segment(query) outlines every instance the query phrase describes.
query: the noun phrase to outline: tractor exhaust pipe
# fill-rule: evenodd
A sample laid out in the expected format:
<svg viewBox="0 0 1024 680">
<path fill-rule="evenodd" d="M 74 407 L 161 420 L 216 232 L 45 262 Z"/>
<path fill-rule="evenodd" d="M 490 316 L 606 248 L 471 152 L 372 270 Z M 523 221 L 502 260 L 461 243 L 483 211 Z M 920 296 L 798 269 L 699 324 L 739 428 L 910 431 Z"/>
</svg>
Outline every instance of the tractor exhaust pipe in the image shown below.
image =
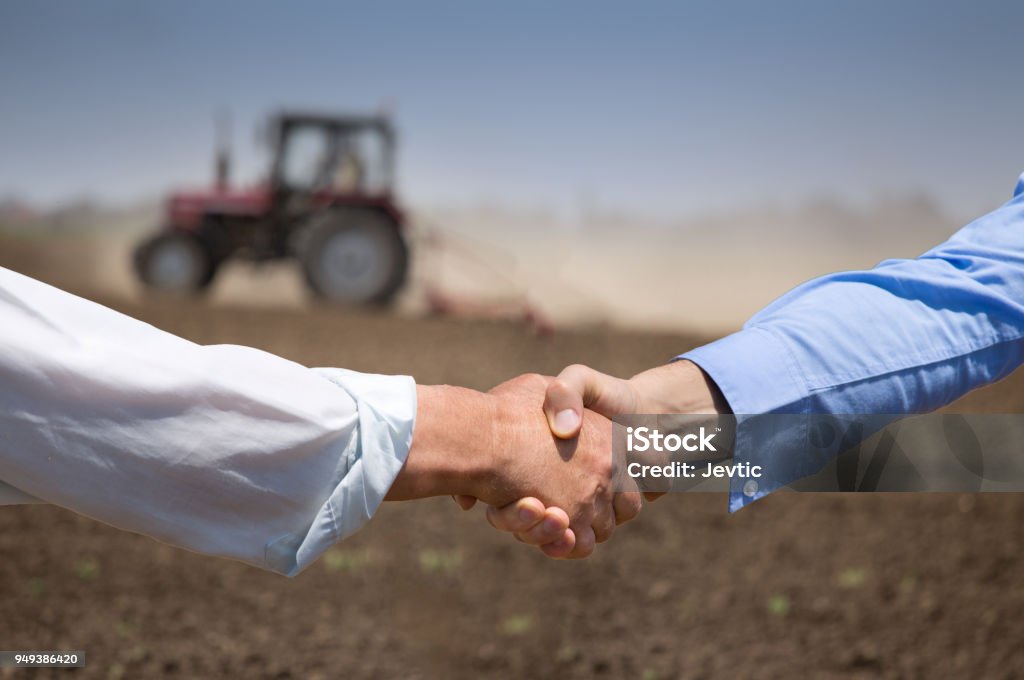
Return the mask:
<svg viewBox="0 0 1024 680">
<path fill-rule="evenodd" d="M 231 149 L 232 117 L 229 111 L 223 111 L 215 118 L 215 185 L 218 190 L 225 190 L 229 187 L 231 170 Z"/>
</svg>

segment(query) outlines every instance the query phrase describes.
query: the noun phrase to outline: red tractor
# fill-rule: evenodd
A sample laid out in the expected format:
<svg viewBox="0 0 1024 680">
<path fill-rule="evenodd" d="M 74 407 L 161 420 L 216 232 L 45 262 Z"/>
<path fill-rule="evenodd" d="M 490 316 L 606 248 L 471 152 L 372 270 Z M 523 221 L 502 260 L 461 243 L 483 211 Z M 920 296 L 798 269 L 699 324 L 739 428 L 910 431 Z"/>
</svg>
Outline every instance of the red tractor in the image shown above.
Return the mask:
<svg viewBox="0 0 1024 680">
<path fill-rule="evenodd" d="M 408 263 L 404 214 L 393 198 L 395 130 L 386 116 L 330 116 L 287 112 L 271 119 L 269 130 L 273 157 L 267 183 L 249 189 L 233 188 L 228 185 L 228 158 L 222 150 L 218 155 L 216 184 L 208 190 L 176 192 L 169 197 L 162 229 L 139 245 L 135 253 L 135 269 L 142 282 L 152 290 L 178 294 L 202 292 L 210 286 L 222 264 L 231 257 L 256 262 L 296 258 L 312 292 L 331 301 L 359 304 L 383 304 L 389 302 L 405 283 Z"/>
</svg>

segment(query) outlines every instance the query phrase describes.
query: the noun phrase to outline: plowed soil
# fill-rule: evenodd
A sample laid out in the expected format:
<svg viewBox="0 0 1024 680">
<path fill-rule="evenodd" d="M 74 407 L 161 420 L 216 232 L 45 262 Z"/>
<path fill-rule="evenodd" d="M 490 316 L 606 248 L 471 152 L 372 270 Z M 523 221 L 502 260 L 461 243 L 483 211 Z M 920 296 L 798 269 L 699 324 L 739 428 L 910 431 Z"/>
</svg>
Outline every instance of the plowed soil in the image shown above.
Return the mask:
<svg viewBox="0 0 1024 680">
<path fill-rule="evenodd" d="M 487 527 L 480 510 L 463 513 L 448 499 L 385 506 L 369 526 L 293 580 L 233 562 L 196 555 L 103 525 L 60 508 L 41 506 L 0 508 L 0 649 L 85 649 L 88 667 L 77 670 L 0 670 L 1 677 L 496 678 L 1024 678 L 1024 495 L 778 494 L 728 516 L 723 496 L 685 493 L 657 501 L 586 562 L 554 562 Z M 449 383 L 484 389 L 524 371 L 552 373 L 575 361 L 612 373 L 628 376 L 711 338 L 586 328 L 537 339 L 519 324 L 414 318 L 313 307 L 307 309 L 211 308 L 200 301 L 133 303 L 105 297 L 101 301 L 196 342 L 249 344 L 306 364 L 414 375 L 420 383 Z M 958 404 L 963 411 L 1024 412 L 1024 374 L 1019 374 Z M 0 262 L 60 283 L 60 272 L 7 250 Z"/>
</svg>

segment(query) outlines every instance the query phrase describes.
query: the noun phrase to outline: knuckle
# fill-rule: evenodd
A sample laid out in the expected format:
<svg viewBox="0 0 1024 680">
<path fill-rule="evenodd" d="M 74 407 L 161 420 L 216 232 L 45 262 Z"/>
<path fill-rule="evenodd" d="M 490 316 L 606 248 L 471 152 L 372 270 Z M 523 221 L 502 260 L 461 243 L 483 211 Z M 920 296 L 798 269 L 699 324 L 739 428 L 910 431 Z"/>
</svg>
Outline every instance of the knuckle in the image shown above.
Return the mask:
<svg viewBox="0 0 1024 680">
<path fill-rule="evenodd" d="M 501 511 L 492 507 L 488 507 L 486 514 L 486 518 L 489 524 L 494 528 L 501 531 L 506 531 L 507 528 Z"/>
<path fill-rule="evenodd" d="M 591 370 L 588 366 L 579 363 L 575 363 L 566 367 L 561 373 L 559 377 L 563 379 L 563 380 L 571 377 L 580 378 L 582 379 L 588 377 Z"/>
<path fill-rule="evenodd" d="M 573 397 L 575 392 L 568 382 L 563 377 L 558 377 L 551 380 L 546 393 L 546 401 L 550 401 L 554 399 L 560 402 L 564 402 Z"/>
<path fill-rule="evenodd" d="M 641 511 L 641 504 L 638 499 L 626 498 L 617 502 L 615 507 L 616 511 L 616 519 L 617 523 L 623 523 L 631 520 L 637 517 Z"/>
<path fill-rule="evenodd" d="M 603 543 L 609 540 L 612 536 L 614 532 L 614 524 L 603 526 L 595 529 L 595 541 L 598 543 Z"/>
<path fill-rule="evenodd" d="M 546 387 L 548 381 L 544 376 L 538 373 L 533 372 L 531 373 L 527 373 L 520 376 L 519 380 L 524 386 L 537 387 Z"/>
<path fill-rule="evenodd" d="M 596 546 L 596 537 L 594 527 L 589 523 L 576 529 L 575 528 L 576 544 L 569 557 L 575 559 L 579 559 L 584 558 L 592 554 Z"/>
<path fill-rule="evenodd" d="M 548 541 L 548 533 L 543 526 L 539 526 L 519 534 L 525 542 L 537 545 L 542 544 Z"/>
</svg>

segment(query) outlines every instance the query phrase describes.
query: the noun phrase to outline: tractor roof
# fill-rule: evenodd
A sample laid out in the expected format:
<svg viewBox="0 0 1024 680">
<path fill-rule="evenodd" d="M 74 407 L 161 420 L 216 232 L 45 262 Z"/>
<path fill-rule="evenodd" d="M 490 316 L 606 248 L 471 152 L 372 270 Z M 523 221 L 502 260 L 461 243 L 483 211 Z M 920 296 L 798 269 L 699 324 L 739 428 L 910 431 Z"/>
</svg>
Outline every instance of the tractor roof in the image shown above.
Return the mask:
<svg viewBox="0 0 1024 680">
<path fill-rule="evenodd" d="M 283 127 L 288 126 L 309 125 L 351 130 L 369 128 L 376 129 L 388 135 L 393 134 L 393 127 L 389 118 L 385 115 L 341 115 L 294 111 L 283 111 L 275 116 L 277 123 Z"/>
</svg>

